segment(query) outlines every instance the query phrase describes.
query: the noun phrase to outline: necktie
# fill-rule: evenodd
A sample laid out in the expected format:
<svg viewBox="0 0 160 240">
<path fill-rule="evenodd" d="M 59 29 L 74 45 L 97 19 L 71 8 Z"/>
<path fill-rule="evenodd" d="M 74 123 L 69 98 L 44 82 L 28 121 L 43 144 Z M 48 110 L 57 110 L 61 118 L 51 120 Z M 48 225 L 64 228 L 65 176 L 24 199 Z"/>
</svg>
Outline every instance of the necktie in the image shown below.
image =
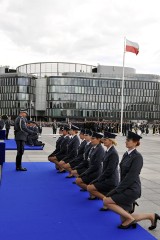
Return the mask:
<svg viewBox="0 0 160 240">
<path fill-rule="evenodd" d="M 126 151 L 123 156 L 124 159 L 127 155 L 128 157 L 128 152 Z"/>
<path fill-rule="evenodd" d="M 95 147 L 92 147 L 89 152 L 88 156 L 88 160 L 90 160 L 91 153 L 93 152 L 94 148 Z"/>
</svg>

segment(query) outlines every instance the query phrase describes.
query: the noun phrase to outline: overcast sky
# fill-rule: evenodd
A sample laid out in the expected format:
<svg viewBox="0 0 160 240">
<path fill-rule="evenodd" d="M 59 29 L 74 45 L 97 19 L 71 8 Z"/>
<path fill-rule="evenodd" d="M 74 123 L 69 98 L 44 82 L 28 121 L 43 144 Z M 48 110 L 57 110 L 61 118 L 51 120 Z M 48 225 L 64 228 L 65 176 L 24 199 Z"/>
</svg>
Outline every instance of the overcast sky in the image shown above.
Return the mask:
<svg viewBox="0 0 160 240">
<path fill-rule="evenodd" d="M 141 48 L 138 56 L 132 53 L 126 53 L 126 66 L 136 68 L 137 73 L 147 73 L 160 74 L 160 0 L 136 0 L 132 1 L 126 0 L 15 0 L 0 0 L 0 65 L 8 65 L 12 67 L 27 63 L 41 61 L 60 61 L 86 63 L 96 65 L 97 63 L 105 65 L 122 66 L 123 59 L 124 39 L 124 35 L 129 40 L 137 42 Z"/>
</svg>

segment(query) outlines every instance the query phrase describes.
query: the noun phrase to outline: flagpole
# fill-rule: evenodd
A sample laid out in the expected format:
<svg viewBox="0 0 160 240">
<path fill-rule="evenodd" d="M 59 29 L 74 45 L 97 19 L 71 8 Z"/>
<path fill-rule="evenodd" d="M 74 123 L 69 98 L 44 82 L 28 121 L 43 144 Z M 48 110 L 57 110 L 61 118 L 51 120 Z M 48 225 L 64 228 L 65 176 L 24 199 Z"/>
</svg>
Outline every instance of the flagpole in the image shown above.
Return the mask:
<svg viewBox="0 0 160 240">
<path fill-rule="evenodd" d="M 30 101 L 30 122 L 31 120 L 31 99 Z"/>
<path fill-rule="evenodd" d="M 125 61 L 125 56 L 126 48 L 125 50 L 126 42 L 126 37 L 124 37 L 124 46 L 123 61 L 123 68 L 122 81 L 121 96 L 121 133 L 120 131 L 121 137 L 123 135 L 122 131 L 123 119 L 123 115 L 124 101 L 124 92 L 123 94 L 124 90 L 124 75 Z"/>
</svg>

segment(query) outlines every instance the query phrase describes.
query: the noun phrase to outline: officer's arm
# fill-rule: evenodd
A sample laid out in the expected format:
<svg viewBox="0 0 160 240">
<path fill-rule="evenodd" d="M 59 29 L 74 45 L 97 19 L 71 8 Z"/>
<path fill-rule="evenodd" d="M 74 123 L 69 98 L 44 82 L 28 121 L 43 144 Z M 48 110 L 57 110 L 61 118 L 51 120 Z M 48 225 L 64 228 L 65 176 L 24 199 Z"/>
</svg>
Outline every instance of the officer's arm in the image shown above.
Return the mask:
<svg viewBox="0 0 160 240">
<path fill-rule="evenodd" d="M 26 132 L 30 134 L 34 134 L 34 131 L 28 129 L 26 126 L 24 119 L 21 118 L 19 124 L 21 131 L 22 131 Z"/>
</svg>

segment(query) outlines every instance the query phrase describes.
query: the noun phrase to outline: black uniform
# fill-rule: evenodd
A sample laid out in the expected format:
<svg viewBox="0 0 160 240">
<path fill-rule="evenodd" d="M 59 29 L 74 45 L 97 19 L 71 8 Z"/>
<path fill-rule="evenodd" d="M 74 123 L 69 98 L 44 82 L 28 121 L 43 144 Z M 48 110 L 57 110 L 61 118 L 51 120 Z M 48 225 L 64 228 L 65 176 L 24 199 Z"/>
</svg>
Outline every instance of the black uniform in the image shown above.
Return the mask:
<svg viewBox="0 0 160 240">
<path fill-rule="evenodd" d="M 103 163 L 103 168 L 102 173 L 97 179 L 92 182 L 93 183 L 95 187 L 99 192 L 106 193 L 110 191 L 116 187 L 118 187 L 117 186 L 119 182 L 118 165 L 119 161 L 119 157 L 117 152 L 113 145 L 109 150 L 108 152 L 106 151 L 104 156 Z"/>
<path fill-rule="evenodd" d="M 38 128 L 35 126 L 32 126 L 28 127 L 28 129 L 36 133 L 34 135 L 32 134 L 28 134 L 27 139 L 27 144 L 32 146 L 36 146 L 38 144 L 36 144 L 38 141 Z"/>
<path fill-rule="evenodd" d="M 85 146 L 83 157 L 83 159 L 79 165 L 73 168 L 75 170 L 77 170 L 77 172 L 79 175 L 86 171 L 87 170 L 89 166 L 88 157 L 90 151 L 92 147 L 91 141 L 89 144 L 88 142 Z"/>
<path fill-rule="evenodd" d="M 143 158 L 141 154 L 135 149 L 128 156 L 128 152 L 125 153 L 120 164 L 120 172 L 121 180 L 119 185 L 115 188 L 115 192 L 111 197 L 114 202 L 122 207 L 127 211 L 131 211 L 132 207 L 132 205 L 135 201 L 137 199 L 141 196 L 141 186 L 140 177 L 139 177 L 143 164 Z"/>
<path fill-rule="evenodd" d="M 56 134 L 57 130 L 57 123 L 55 122 L 52 124 L 53 134 Z"/>
<path fill-rule="evenodd" d="M 1 131 L 4 127 L 4 120 L 2 119 L 0 119 L 0 129 Z"/>
<path fill-rule="evenodd" d="M 102 162 L 104 157 L 104 153 L 105 153 L 104 149 L 101 144 L 99 144 L 96 146 L 91 148 L 90 152 L 88 156 L 89 167 L 88 168 L 85 172 L 80 175 L 81 178 L 84 183 L 88 184 L 90 183 L 100 175 L 102 170 Z"/>
<path fill-rule="evenodd" d="M 67 156 L 63 158 L 63 160 L 65 163 L 69 163 L 70 161 L 74 160 L 77 155 L 78 148 L 80 144 L 80 141 L 77 135 L 74 135 L 73 138 L 72 137 L 68 144 L 68 147 Z"/>
<path fill-rule="evenodd" d="M 64 138 L 63 134 L 62 136 L 59 137 L 56 142 L 56 146 L 55 150 L 47 157 L 51 157 L 55 156 L 55 154 L 59 152 L 61 148 L 61 144 Z"/>
<path fill-rule="evenodd" d="M 72 168 L 73 168 L 79 165 L 83 160 L 83 156 L 85 149 L 86 144 L 87 144 L 86 140 L 83 140 L 79 146 L 78 149 L 78 153 L 75 159 L 69 162 L 71 167 Z"/>
<path fill-rule="evenodd" d="M 30 130 L 26 127 L 26 121 L 22 116 L 18 116 L 15 120 L 15 124 L 14 128 L 15 132 L 15 138 L 17 146 L 17 151 L 16 162 L 16 166 L 17 168 L 21 168 L 22 154 L 23 156 L 24 151 L 24 147 L 25 143 L 27 140 L 28 133 L 29 134 L 34 134 L 34 132 Z"/>
<path fill-rule="evenodd" d="M 65 135 L 60 145 L 60 148 L 59 153 L 58 151 L 55 155 L 58 161 L 60 161 L 64 158 L 66 157 L 68 149 L 68 144 L 70 140 L 69 136 L 67 135 L 66 137 Z"/>
<path fill-rule="evenodd" d="M 8 118 L 5 122 L 6 134 L 6 139 L 8 139 L 9 129 L 10 131 L 11 122 Z"/>
</svg>

